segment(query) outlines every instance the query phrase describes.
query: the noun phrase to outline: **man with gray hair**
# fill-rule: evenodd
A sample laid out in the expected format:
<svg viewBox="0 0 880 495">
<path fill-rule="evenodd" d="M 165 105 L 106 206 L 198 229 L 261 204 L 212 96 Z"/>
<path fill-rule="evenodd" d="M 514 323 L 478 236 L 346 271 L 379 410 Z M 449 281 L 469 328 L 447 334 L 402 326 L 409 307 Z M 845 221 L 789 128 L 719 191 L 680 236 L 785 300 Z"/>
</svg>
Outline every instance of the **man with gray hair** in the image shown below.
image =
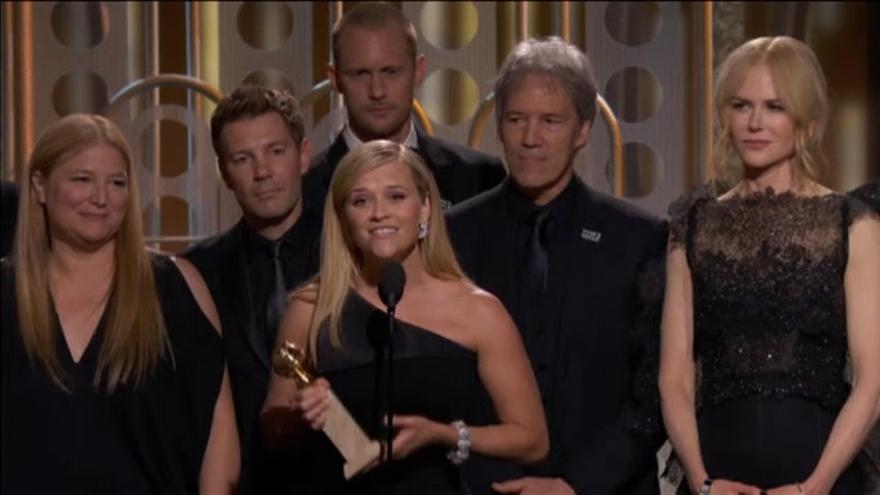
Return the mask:
<svg viewBox="0 0 880 495">
<path fill-rule="evenodd" d="M 663 439 L 657 388 L 659 329 L 663 290 L 663 263 L 666 235 L 665 223 L 623 201 L 590 189 L 574 172 L 575 156 L 587 144 L 596 113 L 596 88 L 589 60 L 578 48 L 556 37 L 525 41 L 516 46 L 502 66 L 495 85 L 497 125 L 510 175 L 502 184 L 453 208 L 448 215 L 450 231 L 462 266 L 475 283 L 499 297 L 516 320 L 538 380 L 550 432 L 551 450 L 545 464 L 526 469 L 523 477 L 493 484 L 499 493 L 658 494 L 656 451 Z"/>
</svg>

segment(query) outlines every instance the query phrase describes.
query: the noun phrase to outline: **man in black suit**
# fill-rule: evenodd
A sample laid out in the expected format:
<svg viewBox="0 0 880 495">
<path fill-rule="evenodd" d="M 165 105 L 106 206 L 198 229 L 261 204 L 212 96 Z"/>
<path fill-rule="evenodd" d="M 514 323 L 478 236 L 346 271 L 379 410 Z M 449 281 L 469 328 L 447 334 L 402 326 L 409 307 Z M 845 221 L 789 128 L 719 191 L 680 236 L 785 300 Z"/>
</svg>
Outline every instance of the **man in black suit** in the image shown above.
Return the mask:
<svg viewBox="0 0 880 495">
<path fill-rule="evenodd" d="M 499 297 L 513 316 L 523 338 L 539 384 L 550 433 L 551 452 L 543 466 L 528 469 L 525 477 L 494 485 L 500 493 L 658 494 L 656 451 L 662 441 L 657 381 L 665 238 L 665 223 L 624 202 L 588 188 L 576 175 L 572 167 L 577 152 L 587 143 L 596 112 L 596 89 L 588 59 L 576 47 L 557 38 L 521 42 L 506 59 L 495 85 L 496 117 L 510 175 L 501 185 L 451 209 L 448 214 L 450 232 L 462 265 L 474 282 Z"/>
<path fill-rule="evenodd" d="M 304 211 L 301 199 L 301 175 L 309 164 L 310 144 L 304 137 L 303 118 L 295 98 L 286 92 L 245 85 L 219 103 L 211 119 L 212 138 L 221 174 L 227 187 L 233 191 L 244 216 L 232 229 L 193 246 L 184 254 L 202 273 L 219 310 L 241 441 L 242 463 L 241 489 L 245 493 L 273 493 L 289 491 L 291 461 L 288 453 L 272 451 L 262 445 L 258 418 L 265 396 L 271 371 L 271 356 L 287 293 L 315 272 L 318 266 L 317 247 L 321 225 L 316 217 Z"/>
<path fill-rule="evenodd" d="M 405 144 L 414 149 L 426 162 L 438 183 L 443 208 L 496 186 L 505 176 L 504 168 L 497 158 L 428 136 L 414 125 L 411 110 L 415 89 L 424 77 L 426 62 L 424 55 L 418 54 L 415 26 L 394 6 L 383 2 L 360 2 L 342 17 L 333 30 L 331 42 L 334 62 L 328 69 L 329 78 L 335 89 L 344 96 L 348 123 L 329 148 L 316 155 L 304 180 L 304 195 L 307 209 L 321 209 L 335 168 L 348 151 L 369 140 L 387 139 Z"/>
<path fill-rule="evenodd" d="M 0 258 L 5 257 L 11 253 L 15 233 L 18 203 L 18 189 L 16 183 L 3 180 L 0 183 Z"/>
</svg>

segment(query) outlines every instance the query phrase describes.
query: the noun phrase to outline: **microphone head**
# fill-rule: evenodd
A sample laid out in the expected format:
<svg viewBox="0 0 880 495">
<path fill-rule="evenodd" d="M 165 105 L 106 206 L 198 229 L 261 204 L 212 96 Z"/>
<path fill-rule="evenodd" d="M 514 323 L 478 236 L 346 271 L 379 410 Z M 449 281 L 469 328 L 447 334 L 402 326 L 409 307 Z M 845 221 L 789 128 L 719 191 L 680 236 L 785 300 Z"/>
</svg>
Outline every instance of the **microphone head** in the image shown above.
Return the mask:
<svg viewBox="0 0 880 495">
<path fill-rule="evenodd" d="M 393 261 L 385 264 L 382 268 L 380 275 L 378 286 L 378 293 L 383 303 L 388 307 L 395 307 L 403 295 L 404 287 L 406 283 L 406 276 L 402 266 L 399 262 Z"/>
</svg>

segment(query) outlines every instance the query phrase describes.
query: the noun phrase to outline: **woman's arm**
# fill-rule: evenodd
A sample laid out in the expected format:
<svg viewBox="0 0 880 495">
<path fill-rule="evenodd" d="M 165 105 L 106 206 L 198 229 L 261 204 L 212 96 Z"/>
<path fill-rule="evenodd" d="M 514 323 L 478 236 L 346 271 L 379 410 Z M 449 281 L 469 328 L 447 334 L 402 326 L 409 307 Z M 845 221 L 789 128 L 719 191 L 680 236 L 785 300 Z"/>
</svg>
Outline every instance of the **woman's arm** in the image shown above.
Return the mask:
<svg viewBox="0 0 880 495">
<path fill-rule="evenodd" d="M 299 390 L 295 380 L 272 372 L 265 401 L 261 413 L 261 421 L 264 441 L 270 446 L 278 446 L 289 445 L 302 425 L 303 410 L 307 410 L 310 415 L 307 419 L 317 429 L 328 405 L 326 394 L 321 393 L 327 385 L 323 380 L 316 380 L 317 387 L 309 387 Z M 285 341 L 291 341 L 305 352 L 308 348 L 308 331 L 314 309 L 314 304 L 295 296 L 290 301 L 280 324 L 275 348 Z"/>
<path fill-rule="evenodd" d="M 240 470 L 239 440 L 236 425 L 234 407 L 228 373 L 224 366 L 223 376 L 219 393 L 214 408 L 210 433 L 202 463 L 199 482 L 200 493 L 221 494 L 234 492 L 238 482 Z M 175 257 L 174 260 L 184 277 L 199 307 L 216 330 L 221 332 L 219 317 L 209 291 L 202 277 L 191 263 L 184 259 Z"/>
<path fill-rule="evenodd" d="M 463 311 L 474 324 L 479 375 L 493 402 L 499 421 L 497 425 L 470 427 L 470 451 L 489 456 L 508 459 L 521 463 L 537 463 L 545 458 L 549 450 L 548 435 L 536 381 L 518 331 L 501 303 L 493 295 L 481 290 L 477 290 L 469 296 L 468 311 Z M 395 416 L 394 425 L 399 430 L 394 442 L 394 458 L 401 458 L 429 444 L 440 444 L 451 450 L 457 449 L 458 433 L 456 427 L 419 416 Z"/>
<path fill-rule="evenodd" d="M 685 469 L 691 493 L 699 493 L 703 483 L 711 475 L 705 469 L 700 449 L 695 407 L 695 368 L 693 352 L 693 298 L 691 278 L 684 248 L 670 244 L 667 257 L 666 290 L 661 327 L 661 350 L 659 380 L 662 413 L 668 436 Z M 757 494 L 761 491 L 756 487 L 729 480 L 717 479 L 711 485 L 711 494 Z"/>
<path fill-rule="evenodd" d="M 502 458 L 507 458 L 522 463 L 536 463 L 542 461 L 549 453 L 549 438 L 538 386 L 520 335 L 513 321 L 500 301 L 487 292 L 481 290 L 476 293 L 478 310 L 470 314 L 480 325 L 477 344 L 479 375 L 493 402 L 500 424 L 471 429 L 471 449 L 481 454 Z M 452 427 L 449 447 L 456 446 L 457 432 Z"/>
<path fill-rule="evenodd" d="M 828 493 L 838 477 L 859 451 L 868 433 L 880 416 L 880 303 L 880 222 L 876 218 L 866 217 L 854 223 L 850 230 L 848 262 L 844 282 L 846 298 L 846 311 L 848 344 L 853 366 L 853 385 L 850 395 L 836 419 L 830 435 L 817 465 L 810 477 L 801 484 L 804 494 Z"/>
<path fill-rule="evenodd" d="M 696 493 L 707 476 L 700 450 L 695 411 L 695 369 L 693 352 L 693 316 L 691 279 L 684 248 L 670 244 L 667 260 L 665 296 L 661 326 L 661 347 L 659 385 L 663 418 L 669 438 L 686 472 L 691 491 Z"/>
</svg>

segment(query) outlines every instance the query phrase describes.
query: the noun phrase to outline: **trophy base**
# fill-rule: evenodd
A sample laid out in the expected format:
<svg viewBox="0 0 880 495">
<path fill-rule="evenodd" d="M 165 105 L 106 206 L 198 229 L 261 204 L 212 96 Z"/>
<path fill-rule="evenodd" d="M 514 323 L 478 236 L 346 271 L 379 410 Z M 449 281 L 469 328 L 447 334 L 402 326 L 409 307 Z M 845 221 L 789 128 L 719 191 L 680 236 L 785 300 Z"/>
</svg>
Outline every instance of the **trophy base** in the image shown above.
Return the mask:
<svg viewBox="0 0 880 495">
<path fill-rule="evenodd" d="M 378 459 L 381 451 L 381 446 L 378 441 L 373 441 L 361 452 L 357 456 L 348 459 L 344 466 L 344 476 L 347 481 L 361 472 L 372 463 Z"/>
</svg>

